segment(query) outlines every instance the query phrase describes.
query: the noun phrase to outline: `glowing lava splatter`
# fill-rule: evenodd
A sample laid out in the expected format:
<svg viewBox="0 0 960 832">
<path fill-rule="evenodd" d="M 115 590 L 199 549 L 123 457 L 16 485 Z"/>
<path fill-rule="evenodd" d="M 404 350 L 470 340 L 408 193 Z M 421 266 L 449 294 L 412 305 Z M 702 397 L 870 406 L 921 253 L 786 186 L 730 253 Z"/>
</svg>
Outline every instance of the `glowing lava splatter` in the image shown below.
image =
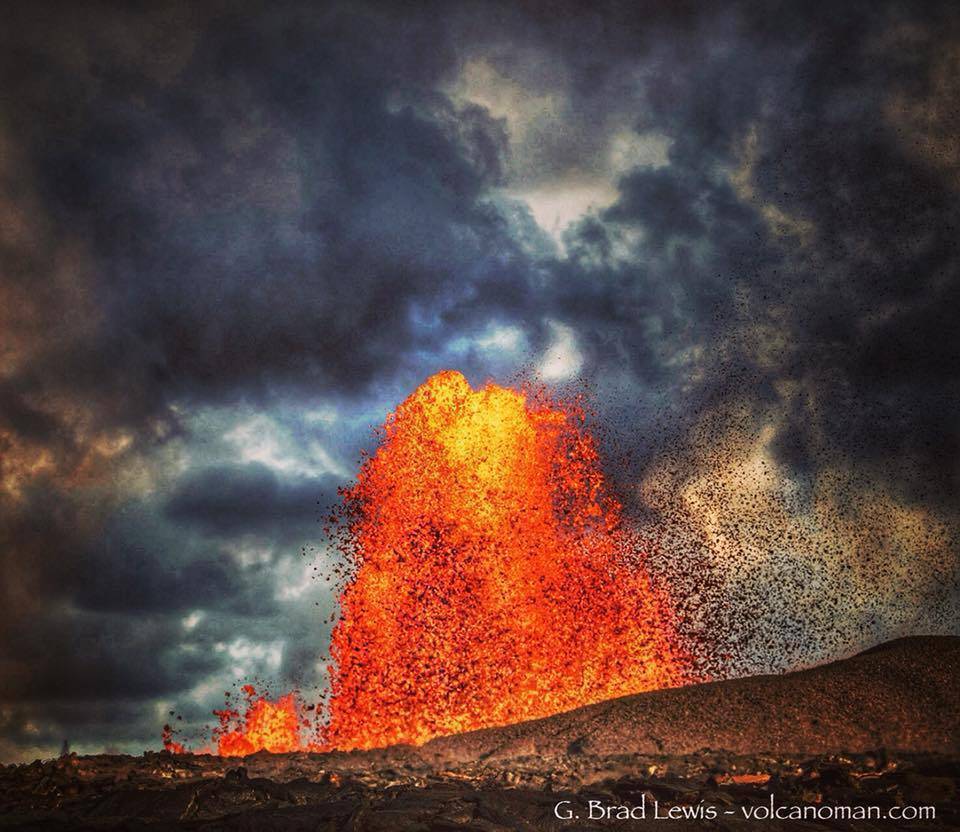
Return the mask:
<svg viewBox="0 0 960 832">
<path fill-rule="evenodd" d="M 540 717 L 596 701 L 679 683 L 684 663 L 673 645 L 663 598 L 651 587 L 642 551 L 621 520 L 621 505 L 607 493 L 595 446 L 579 409 L 492 384 L 474 392 L 461 374 L 447 370 L 428 379 L 388 419 L 380 449 L 363 464 L 356 485 L 346 493 L 349 550 L 356 570 L 341 596 L 341 616 L 332 636 L 332 670 L 326 745 L 337 748 L 374 747 L 400 742 L 421 743 L 435 736 Z"/>
<path fill-rule="evenodd" d="M 228 704 L 224 709 L 213 712 L 220 722 L 211 734 L 215 751 L 203 749 L 194 753 L 216 753 L 222 756 L 244 756 L 264 750 L 279 753 L 318 749 L 317 743 L 306 739 L 305 734 L 313 725 L 306 717 L 307 708 L 295 692 L 288 693 L 273 701 L 260 694 L 253 685 L 246 685 L 241 688 L 246 700 L 242 712 Z M 165 724 L 162 734 L 163 746 L 172 753 L 192 753 L 186 746 L 176 740 L 171 726 Z"/>
<path fill-rule="evenodd" d="M 332 635 L 330 697 L 319 739 L 305 740 L 305 707 L 294 693 L 270 702 L 247 685 L 245 713 L 226 707 L 212 736 L 219 755 L 272 751 L 368 748 L 403 742 L 419 744 L 435 736 L 536 718 L 609 698 L 681 683 L 688 663 L 676 645 L 664 597 L 651 586 L 643 549 L 622 521 L 621 506 L 606 490 L 595 443 L 586 429 L 582 408 L 491 384 L 475 392 L 461 374 L 447 370 L 428 379 L 387 419 L 381 446 L 362 466 L 356 484 L 343 494 L 343 545 L 353 571 L 340 597 L 340 617 Z M 166 727 L 163 744 L 173 752 L 185 751 Z"/>
<path fill-rule="evenodd" d="M 274 703 L 259 695 L 253 686 L 247 685 L 242 688 L 248 700 L 242 720 L 239 711 L 229 708 L 214 713 L 220 718 L 220 727 L 213 732 L 220 756 L 243 756 L 263 750 L 279 753 L 300 750 L 303 744 L 300 735 L 301 722 L 300 705 L 294 692 L 282 696 Z"/>
</svg>

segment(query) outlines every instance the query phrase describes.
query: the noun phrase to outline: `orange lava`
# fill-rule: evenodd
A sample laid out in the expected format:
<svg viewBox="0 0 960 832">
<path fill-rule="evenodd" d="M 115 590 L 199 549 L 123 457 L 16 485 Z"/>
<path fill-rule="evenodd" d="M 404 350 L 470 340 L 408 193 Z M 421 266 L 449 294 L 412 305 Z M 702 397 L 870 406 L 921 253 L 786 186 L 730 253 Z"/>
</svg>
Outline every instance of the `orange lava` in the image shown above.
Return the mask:
<svg viewBox="0 0 960 832">
<path fill-rule="evenodd" d="M 605 699 L 681 683 L 686 663 L 674 645 L 665 598 L 651 587 L 642 549 L 621 520 L 621 505 L 607 492 L 595 445 L 579 408 L 547 401 L 545 397 L 488 384 L 475 392 L 461 374 L 447 370 L 428 379 L 387 420 L 380 449 L 362 465 L 356 485 L 346 492 L 348 549 L 356 568 L 341 597 L 341 614 L 332 636 L 331 686 L 325 746 L 344 749 L 377 747 L 402 742 L 418 744 L 436 736 L 539 717 Z"/>
<path fill-rule="evenodd" d="M 184 754 L 191 753 L 184 744 L 179 742 L 174 739 L 174 729 L 168 724 L 164 724 L 161 734 L 161 739 L 164 749 L 173 754 Z"/>
<path fill-rule="evenodd" d="M 165 725 L 162 734 L 163 747 L 174 754 L 195 753 L 199 754 L 214 753 L 224 756 L 244 756 L 264 750 L 277 753 L 311 750 L 318 750 L 317 743 L 305 740 L 304 733 L 312 725 L 305 716 L 306 708 L 295 692 L 287 693 L 273 702 L 259 694 L 254 686 L 246 685 L 241 688 L 246 699 L 243 713 L 229 706 L 213 712 L 220 724 L 212 731 L 216 752 L 207 747 L 194 751 L 174 739 L 174 731 L 170 725 Z"/>
<path fill-rule="evenodd" d="M 220 720 L 220 726 L 214 732 L 218 753 L 222 756 L 244 756 L 262 750 L 278 753 L 302 750 L 300 706 L 294 693 L 285 694 L 274 703 L 259 695 L 253 686 L 247 685 L 242 688 L 247 698 L 247 706 L 241 722 L 239 711 L 229 708 L 214 713 Z"/>
</svg>

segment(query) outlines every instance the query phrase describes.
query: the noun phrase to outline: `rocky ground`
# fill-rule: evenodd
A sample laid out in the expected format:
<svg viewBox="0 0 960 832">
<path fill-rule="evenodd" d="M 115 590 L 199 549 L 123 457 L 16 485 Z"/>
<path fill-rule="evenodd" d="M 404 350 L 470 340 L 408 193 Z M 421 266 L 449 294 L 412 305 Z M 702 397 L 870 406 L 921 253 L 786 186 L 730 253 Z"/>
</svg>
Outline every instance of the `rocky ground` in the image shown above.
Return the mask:
<svg viewBox="0 0 960 832">
<path fill-rule="evenodd" d="M 149 752 L 140 757 L 114 756 L 69 757 L 17 766 L 0 766 L 0 829 L 462 830 L 713 829 L 901 829 L 960 828 L 960 638 L 905 639 L 842 662 L 783 677 L 759 677 L 628 697 L 530 723 L 437 740 L 420 748 L 400 747 L 370 752 L 275 755 L 263 753 L 240 759 Z M 871 820 L 846 820 L 858 812 L 874 814 Z M 772 802 L 782 819 L 764 817 Z M 935 818 L 909 817 L 933 809 Z M 788 819 L 797 812 L 807 812 L 805 821 Z"/>
</svg>

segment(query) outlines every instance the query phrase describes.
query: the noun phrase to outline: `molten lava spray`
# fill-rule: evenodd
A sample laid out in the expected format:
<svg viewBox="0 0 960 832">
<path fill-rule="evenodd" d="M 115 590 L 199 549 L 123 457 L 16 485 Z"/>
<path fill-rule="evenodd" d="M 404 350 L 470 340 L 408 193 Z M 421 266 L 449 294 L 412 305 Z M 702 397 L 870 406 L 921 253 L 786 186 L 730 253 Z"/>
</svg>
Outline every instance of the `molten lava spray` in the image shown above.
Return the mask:
<svg viewBox="0 0 960 832">
<path fill-rule="evenodd" d="M 263 750 L 279 753 L 302 750 L 303 745 L 300 735 L 301 721 L 300 706 L 295 693 L 289 693 L 272 702 L 259 695 L 253 686 L 247 684 L 242 689 L 247 698 L 247 704 L 242 719 L 239 711 L 229 708 L 213 712 L 219 717 L 220 725 L 214 732 L 218 753 L 222 756 L 244 756 Z"/>
<path fill-rule="evenodd" d="M 164 725 L 161 737 L 165 749 L 173 753 L 216 753 L 222 756 L 244 756 L 264 750 L 276 753 L 321 750 L 317 742 L 306 740 L 304 736 L 311 727 L 316 728 L 306 717 L 307 709 L 296 692 L 290 692 L 273 701 L 260 694 L 252 684 L 241 687 L 245 700 L 242 712 L 228 704 L 224 709 L 213 712 L 220 722 L 212 732 L 213 748 L 205 748 L 195 752 L 176 740 L 173 728 L 169 725 Z"/>
<path fill-rule="evenodd" d="M 382 447 L 363 464 L 356 485 L 346 493 L 347 539 L 355 570 L 341 597 L 341 616 L 332 636 L 331 687 L 325 745 L 346 749 L 423 742 L 435 736 L 540 717 L 604 699 L 680 683 L 685 663 L 674 646 L 664 598 L 651 587 L 642 550 L 621 521 L 621 505 L 607 493 L 594 441 L 586 430 L 581 409 L 490 384 L 475 392 L 461 374 L 447 370 L 428 379 L 387 420 Z"/>
</svg>

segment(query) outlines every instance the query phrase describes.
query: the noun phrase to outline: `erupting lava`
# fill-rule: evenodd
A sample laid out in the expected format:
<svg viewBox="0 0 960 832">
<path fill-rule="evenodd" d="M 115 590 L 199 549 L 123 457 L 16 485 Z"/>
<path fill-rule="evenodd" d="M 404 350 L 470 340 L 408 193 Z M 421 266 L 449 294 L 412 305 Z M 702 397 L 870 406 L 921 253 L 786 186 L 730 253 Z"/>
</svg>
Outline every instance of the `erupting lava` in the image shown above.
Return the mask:
<svg viewBox="0 0 960 832">
<path fill-rule="evenodd" d="M 680 683 L 688 663 L 676 646 L 665 599 L 651 586 L 641 545 L 622 522 L 620 505 L 606 490 L 595 443 L 586 429 L 582 409 L 491 384 L 475 392 L 461 374 L 447 370 L 428 379 L 388 418 L 380 448 L 362 464 L 356 484 L 344 493 L 344 548 L 354 567 L 340 598 L 340 618 L 332 634 L 330 696 L 320 742 L 304 742 L 300 731 L 308 726 L 294 693 L 270 703 L 247 686 L 247 711 L 223 710 L 214 737 L 220 755 L 242 755 L 265 749 L 272 751 L 368 748 L 400 743 L 421 744 L 432 737 L 537 718 L 597 701 Z M 172 751 L 183 751 L 165 728 L 165 746 Z"/>
<path fill-rule="evenodd" d="M 387 420 L 382 447 L 362 465 L 356 485 L 346 493 L 349 547 L 357 569 L 341 596 L 341 616 L 332 636 L 331 696 L 324 744 L 343 749 L 425 742 L 431 737 L 540 717 L 600 700 L 679 683 L 684 663 L 674 646 L 663 599 L 651 587 L 642 550 L 621 522 L 621 505 L 606 492 L 595 443 L 586 430 L 578 407 L 564 407 L 491 383 L 475 392 L 458 372 L 446 371 L 429 378 Z"/>
<path fill-rule="evenodd" d="M 301 724 L 307 725 L 300 717 L 300 709 L 296 694 L 289 693 L 282 696 L 274 703 L 258 695 L 253 686 L 247 685 L 242 688 L 247 698 L 247 706 L 241 722 L 239 712 L 231 707 L 214 713 L 220 718 L 220 726 L 214 733 L 219 755 L 224 756 L 243 756 L 263 750 L 279 753 L 302 750 L 303 745 L 300 735 Z"/>
<path fill-rule="evenodd" d="M 244 756 L 263 750 L 280 753 L 319 749 L 316 742 L 305 742 L 302 734 L 313 725 L 304 715 L 304 706 L 295 692 L 285 694 L 274 702 L 259 694 L 253 685 L 245 685 L 241 688 L 246 700 L 243 714 L 229 705 L 221 710 L 213 711 L 220 723 L 212 732 L 217 754 L 221 756 Z M 165 725 L 162 734 L 163 746 L 172 753 L 189 753 L 186 747 L 174 739 L 174 732 L 170 725 Z M 210 753 L 208 748 L 196 753 Z"/>
</svg>

